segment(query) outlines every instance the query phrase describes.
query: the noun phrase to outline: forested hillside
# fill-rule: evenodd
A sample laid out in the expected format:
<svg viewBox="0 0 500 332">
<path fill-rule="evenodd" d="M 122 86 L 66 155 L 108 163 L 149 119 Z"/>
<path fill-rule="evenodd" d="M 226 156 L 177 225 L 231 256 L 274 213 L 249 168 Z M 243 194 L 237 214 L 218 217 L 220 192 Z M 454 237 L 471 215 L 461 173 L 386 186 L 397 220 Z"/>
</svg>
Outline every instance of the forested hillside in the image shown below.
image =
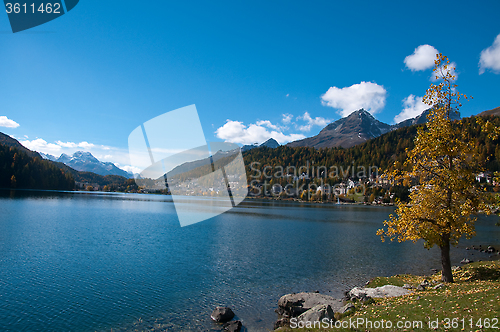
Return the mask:
<svg viewBox="0 0 500 332">
<path fill-rule="evenodd" d="M 41 159 L 43 159 L 40 154 L 34 151 L 32 151 L 23 146 L 20 142 L 13 138 L 5 134 L 0 132 L 0 145 L 3 145 L 8 147 L 12 147 L 17 149 L 21 152 L 23 152 L 29 156 L 34 158 L 37 157 Z"/>
<path fill-rule="evenodd" d="M 406 157 L 406 150 L 414 147 L 413 141 L 416 135 L 418 126 L 412 126 L 399 129 L 388 133 L 359 145 L 346 149 L 340 148 L 318 149 L 302 147 L 293 148 L 282 146 L 275 149 L 265 148 L 253 149 L 243 153 L 248 176 L 256 175 L 252 168 L 257 168 L 261 170 L 266 166 L 276 167 L 280 166 L 284 167 L 291 166 L 298 168 L 302 166 L 336 166 L 345 170 L 349 167 L 355 166 L 355 170 L 359 166 L 369 167 L 374 166 L 378 167 L 381 173 L 388 169 L 392 168 L 395 161 L 403 163 Z M 488 138 L 477 123 L 475 116 L 454 122 L 457 131 L 466 131 L 472 141 L 474 141 L 479 153 L 483 156 L 485 170 L 494 171 L 500 171 L 500 147 L 497 140 L 494 141 Z M 500 126 L 500 117 L 485 117 L 496 126 Z"/>
<path fill-rule="evenodd" d="M 43 160 L 37 157 L 32 157 L 16 148 L 0 144 L 0 188 L 7 188 L 55 190 L 73 190 L 75 182 L 73 177 L 69 172 L 65 172 L 49 161 Z"/>
<path fill-rule="evenodd" d="M 124 176 L 110 175 L 104 176 L 89 172 L 79 172 L 59 162 L 54 162 L 40 158 L 38 153 L 29 150 L 24 147 L 15 140 L 7 136 L 2 134 L 1 138 L 7 137 L 7 140 L 0 142 L 0 188 L 23 189 L 64 190 L 75 190 L 75 181 L 84 184 L 97 185 L 105 191 L 125 191 L 136 192 L 138 188 L 134 180 L 123 177 Z M 83 190 L 87 187 L 84 185 Z"/>
</svg>

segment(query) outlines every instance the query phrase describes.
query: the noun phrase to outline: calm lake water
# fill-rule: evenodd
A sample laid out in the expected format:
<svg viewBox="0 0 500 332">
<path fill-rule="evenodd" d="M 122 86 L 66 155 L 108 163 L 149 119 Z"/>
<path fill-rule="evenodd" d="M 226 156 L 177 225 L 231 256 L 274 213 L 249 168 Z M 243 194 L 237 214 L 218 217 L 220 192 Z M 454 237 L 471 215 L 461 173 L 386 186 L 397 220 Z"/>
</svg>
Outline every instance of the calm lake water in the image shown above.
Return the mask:
<svg viewBox="0 0 500 332">
<path fill-rule="evenodd" d="M 381 242 L 375 232 L 394 209 L 386 207 L 320 205 L 251 200 L 218 217 L 184 228 L 179 226 L 173 203 L 164 196 L 122 194 L 46 193 L 0 191 L 0 331 L 123 331 L 151 328 L 156 321 L 170 331 L 221 330 L 208 318 L 216 305 L 228 305 L 233 309 L 248 331 L 264 331 L 272 329 L 277 301 L 283 294 L 302 291 L 319 291 L 339 298 L 346 289 L 362 284 L 374 276 L 407 273 L 425 274 L 440 266 L 438 250 L 424 250 L 422 244 Z M 500 244 L 500 227 L 495 227 L 496 217 L 481 217 L 476 227 L 478 234 L 473 240 L 463 242 L 452 251 L 452 263 L 457 266 L 462 258 L 487 259 L 479 253 L 463 250 L 467 244 Z"/>
</svg>

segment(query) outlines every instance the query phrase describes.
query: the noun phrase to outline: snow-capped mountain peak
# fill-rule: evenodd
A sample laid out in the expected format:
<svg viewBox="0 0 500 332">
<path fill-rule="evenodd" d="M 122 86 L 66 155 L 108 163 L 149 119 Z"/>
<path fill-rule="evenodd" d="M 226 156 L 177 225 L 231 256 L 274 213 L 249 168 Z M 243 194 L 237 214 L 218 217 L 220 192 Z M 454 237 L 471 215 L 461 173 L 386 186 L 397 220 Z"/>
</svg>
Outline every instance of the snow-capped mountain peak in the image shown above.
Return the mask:
<svg viewBox="0 0 500 332">
<path fill-rule="evenodd" d="M 71 158 L 71 160 L 74 160 L 80 162 L 84 162 L 91 163 L 100 162 L 98 159 L 93 156 L 90 152 L 78 151 L 76 152 L 75 152 Z"/>
<path fill-rule="evenodd" d="M 119 168 L 114 164 L 110 162 L 101 162 L 89 152 L 81 151 L 77 151 L 71 156 L 63 153 L 58 159 L 54 157 L 49 155 L 43 155 L 44 158 L 63 163 L 72 168 L 79 171 L 88 172 L 92 172 L 101 175 L 117 175 L 122 176 L 130 178 L 134 175 Z"/>
<path fill-rule="evenodd" d="M 370 113 L 363 109 L 360 109 L 345 117 L 331 123 L 321 130 L 318 135 L 286 144 L 291 147 L 298 147 L 302 146 L 320 148 L 326 148 L 340 146 L 346 148 L 362 143 L 368 140 L 382 135 L 388 132 L 399 128 L 417 124 L 426 123 L 429 110 L 425 111 L 420 115 L 415 118 L 409 119 L 395 125 L 389 125 L 378 120 Z M 460 119 L 460 114 L 454 112 L 451 116 L 451 120 Z"/>
</svg>

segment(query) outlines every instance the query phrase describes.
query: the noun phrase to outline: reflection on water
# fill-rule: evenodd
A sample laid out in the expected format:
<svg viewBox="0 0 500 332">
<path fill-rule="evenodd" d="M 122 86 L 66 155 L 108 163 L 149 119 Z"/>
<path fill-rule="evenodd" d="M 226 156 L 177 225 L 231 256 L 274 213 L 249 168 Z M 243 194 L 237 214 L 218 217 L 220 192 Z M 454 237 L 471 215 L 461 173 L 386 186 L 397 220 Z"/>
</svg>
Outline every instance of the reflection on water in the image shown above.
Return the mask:
<svg viewBox="0 0 500 332">
<path fill-rule="evenodd" d="M 437 250 L 426 251 L 421 244 L 381 242 L 375 233 L 393 208 L 356 206 L 316 205 L 270 201 L 250 200 L 222 215 L 201 223 L 181 228 L 172 202 L 169 196 L 88 193 L 4 192 L 0 194 L 0 331 L 103 331 L 121 331 L 151 327 L 156 323 L 172 330 L 217 330 L 218 326 L 209 321 L 210 312 L 217 305 L 230 305 L 249 331 L 264 331 L 272 328 L 277 300 L 285 293 L 316 290 L 339 297 L 344 290 L 363 283 L 373 276 L 403 273 L 426 273 L 432 268 L 439 268 L 439 254 Z M 496 218 L 481 217 L 477 227 L 478 236 L 452 250 L 452 263 L 457 264 L 471 253 L 462 249 L 468 244 L 500 244 L 500 228 L 494 226 Z"/>
</svg>

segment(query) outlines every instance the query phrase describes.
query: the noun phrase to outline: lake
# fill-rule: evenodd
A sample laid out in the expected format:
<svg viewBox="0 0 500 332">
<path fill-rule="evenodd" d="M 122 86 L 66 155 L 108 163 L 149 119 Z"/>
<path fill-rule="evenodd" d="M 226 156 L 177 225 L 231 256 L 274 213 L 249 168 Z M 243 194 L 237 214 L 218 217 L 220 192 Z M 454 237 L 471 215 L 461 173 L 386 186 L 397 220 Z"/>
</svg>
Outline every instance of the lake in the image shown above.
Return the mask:
<svg viewBox="0 0 500 332">
<path fill-rule="evenodd" d="M 228 212 L 204 222 L 181 228 L 171 199 L 166 196 L 130 194 L 23 192 L 0 191 L 0 331 L 126 331 L 153 327 L 155 323 L 170 331 L 221 330 L 208 318 L 216 305 L 230 306 L 249 332 L 272 330 L 278 298 L 287 293 L 305 291 L 318 291 L 340 298 L 345 290 L 363 284 L 372 277 L 408 273 L 423 274 L 440 267 L 439 250 L 425 250 L 422 244 L 381 242 L 375 232 L 394 209 L 389 207 L 313 204 L 291 202 L 248 200 Z M 462 242 L 452 250 L 452 264 L 457 266 L 464 257 L 487 260 L 488 255 L 464 250 L 466 245 L 500 245 L 500 227 L 493 226 L 498 218 L 481 216 L 476 228 L 478 234 L 474 239 Z"/>
</svg>

